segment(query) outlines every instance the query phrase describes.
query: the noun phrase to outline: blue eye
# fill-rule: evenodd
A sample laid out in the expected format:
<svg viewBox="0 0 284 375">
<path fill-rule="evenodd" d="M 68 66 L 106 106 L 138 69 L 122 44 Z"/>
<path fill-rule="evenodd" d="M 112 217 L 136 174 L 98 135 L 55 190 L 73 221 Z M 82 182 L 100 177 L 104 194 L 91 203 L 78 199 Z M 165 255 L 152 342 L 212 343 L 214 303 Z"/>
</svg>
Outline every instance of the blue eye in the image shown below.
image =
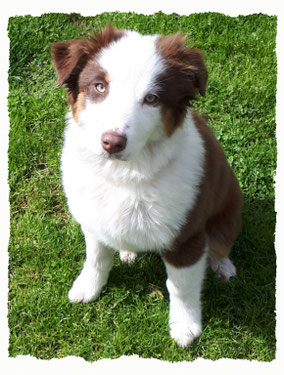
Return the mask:
<svg viewBox="0 0 284 375">
<path fill-rule="evenodd" d="M 101 93 L 105 92 L 105 85 L 102 83 L 97 83 L 96 86 L 97 91 Z"/>
<path fill-rule="evenodd" d="M 144 99 L 144 101 L 148 104 L 155 104 L 158 100 L 158 96 L 153 94 L 147 94 Z"/>
</svg>

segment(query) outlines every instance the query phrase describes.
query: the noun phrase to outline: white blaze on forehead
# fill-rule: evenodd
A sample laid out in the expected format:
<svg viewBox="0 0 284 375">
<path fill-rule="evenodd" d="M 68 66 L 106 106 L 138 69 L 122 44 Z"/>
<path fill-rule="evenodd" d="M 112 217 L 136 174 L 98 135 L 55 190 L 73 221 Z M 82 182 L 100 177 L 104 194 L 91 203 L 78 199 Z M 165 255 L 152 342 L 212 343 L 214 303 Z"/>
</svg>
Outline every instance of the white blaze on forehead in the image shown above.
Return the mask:
<svg viewBox="0 0 284 375">
<path fill-rule="evenodd" d="M 117 41 L 112 43 L 106 48 L 102 50 L 98 58 L 99 63 L 108 73 L 110 81 L 110 95 L 112 90 L 121 90 L 120 95 L 126 92 L 128 92 L 135 96 L 135 99 L 140 99 L 150 91 L 156 89 L 156 78 L 158 74 L 164 71 L 164 64 L 163 59 L 157 50 L 156 43 L 157 35 L 151 36 L 144 36 L 132 31 L 127 31 L 125 36 Z"/>
</svg>

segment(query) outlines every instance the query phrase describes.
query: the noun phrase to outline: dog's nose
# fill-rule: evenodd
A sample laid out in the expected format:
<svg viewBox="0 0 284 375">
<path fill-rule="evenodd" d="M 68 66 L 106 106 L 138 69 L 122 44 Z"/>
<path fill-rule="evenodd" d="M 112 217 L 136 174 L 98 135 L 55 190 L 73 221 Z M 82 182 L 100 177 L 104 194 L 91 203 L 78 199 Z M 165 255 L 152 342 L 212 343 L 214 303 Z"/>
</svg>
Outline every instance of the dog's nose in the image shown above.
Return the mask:
<svg viewBox="0 0 284 375">
<path fill-rule="evenodd" d="M 114 131 L 110 130 L 102 134 L 101 140 L 102 146 L 104 150 L 111 154 L 117 153 L 124 150 L 126 146 L 127 138 L 124 136 Z"/>
</svg>

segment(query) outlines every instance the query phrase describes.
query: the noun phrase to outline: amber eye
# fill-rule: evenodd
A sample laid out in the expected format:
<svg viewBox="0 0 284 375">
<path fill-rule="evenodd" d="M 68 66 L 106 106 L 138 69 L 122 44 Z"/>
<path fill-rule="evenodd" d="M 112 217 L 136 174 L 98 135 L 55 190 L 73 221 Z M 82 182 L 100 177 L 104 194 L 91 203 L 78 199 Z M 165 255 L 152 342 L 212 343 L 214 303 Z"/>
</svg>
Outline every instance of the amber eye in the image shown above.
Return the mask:
<svg viewBox="0 0 284 375">
<path fill-rule="evenodd" d="M 158 96 L 153 94 L 147 94 L 144 99 L 144 101 L 148 104 L 155 104 L 158 100 Z"/>
<path fill-rule="evenodd" d="M 102 83 L 97 83 L 95 87 L 96 87 L 97 91 L 101 93 L 105 92 L 105 85 Z"/>
</svg>

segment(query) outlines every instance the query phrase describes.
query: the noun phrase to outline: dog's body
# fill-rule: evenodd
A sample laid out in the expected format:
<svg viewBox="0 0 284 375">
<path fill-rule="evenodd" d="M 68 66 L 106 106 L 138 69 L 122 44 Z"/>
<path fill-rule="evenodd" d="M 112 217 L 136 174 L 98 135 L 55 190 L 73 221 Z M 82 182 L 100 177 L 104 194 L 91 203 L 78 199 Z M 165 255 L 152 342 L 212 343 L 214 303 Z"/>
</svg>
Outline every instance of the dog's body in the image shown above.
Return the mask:
<svg viewBox="0 0 284 375">
<path fill-rule="evenodd" d="M 86 242 L 86 260 L 82 271 L 68 294 L 71 302 L 88 302 L 97 298 L 106 282 L 112 265 L 114 250 L 120 250 L 122 260 L 132 261 L 137 253 L 147 251 L 157 252 L 163 257 L 168 275 L 167 286 L 170 296 L 170 321 L 171 335 L 181 347 L 190 344 L 201 332 L 201 318 L 200 295 L 208 254 L 212 267 L 228 280 L 235 272 L 235 268 L 228 258 L 231 246 L 240 228 L 241 195 L 237 182 L 221 148 L 201 117 L 189 111 L 188 104 L 198 91 L 204 96 L 207 77 L 207 72 L 199 51 L 183 47 L 184 39 L 178 34 L 171 36 L 142 36 L 135 32 L 119 31 L 109 27 L 90 39 L 53 44 L 53 57 L 58 75 L 58 84 L 67 87 L 69 102 L 71 108 L 62 156 L 63 183 L 71 213 L 81 226 Z"/>
</svg>

